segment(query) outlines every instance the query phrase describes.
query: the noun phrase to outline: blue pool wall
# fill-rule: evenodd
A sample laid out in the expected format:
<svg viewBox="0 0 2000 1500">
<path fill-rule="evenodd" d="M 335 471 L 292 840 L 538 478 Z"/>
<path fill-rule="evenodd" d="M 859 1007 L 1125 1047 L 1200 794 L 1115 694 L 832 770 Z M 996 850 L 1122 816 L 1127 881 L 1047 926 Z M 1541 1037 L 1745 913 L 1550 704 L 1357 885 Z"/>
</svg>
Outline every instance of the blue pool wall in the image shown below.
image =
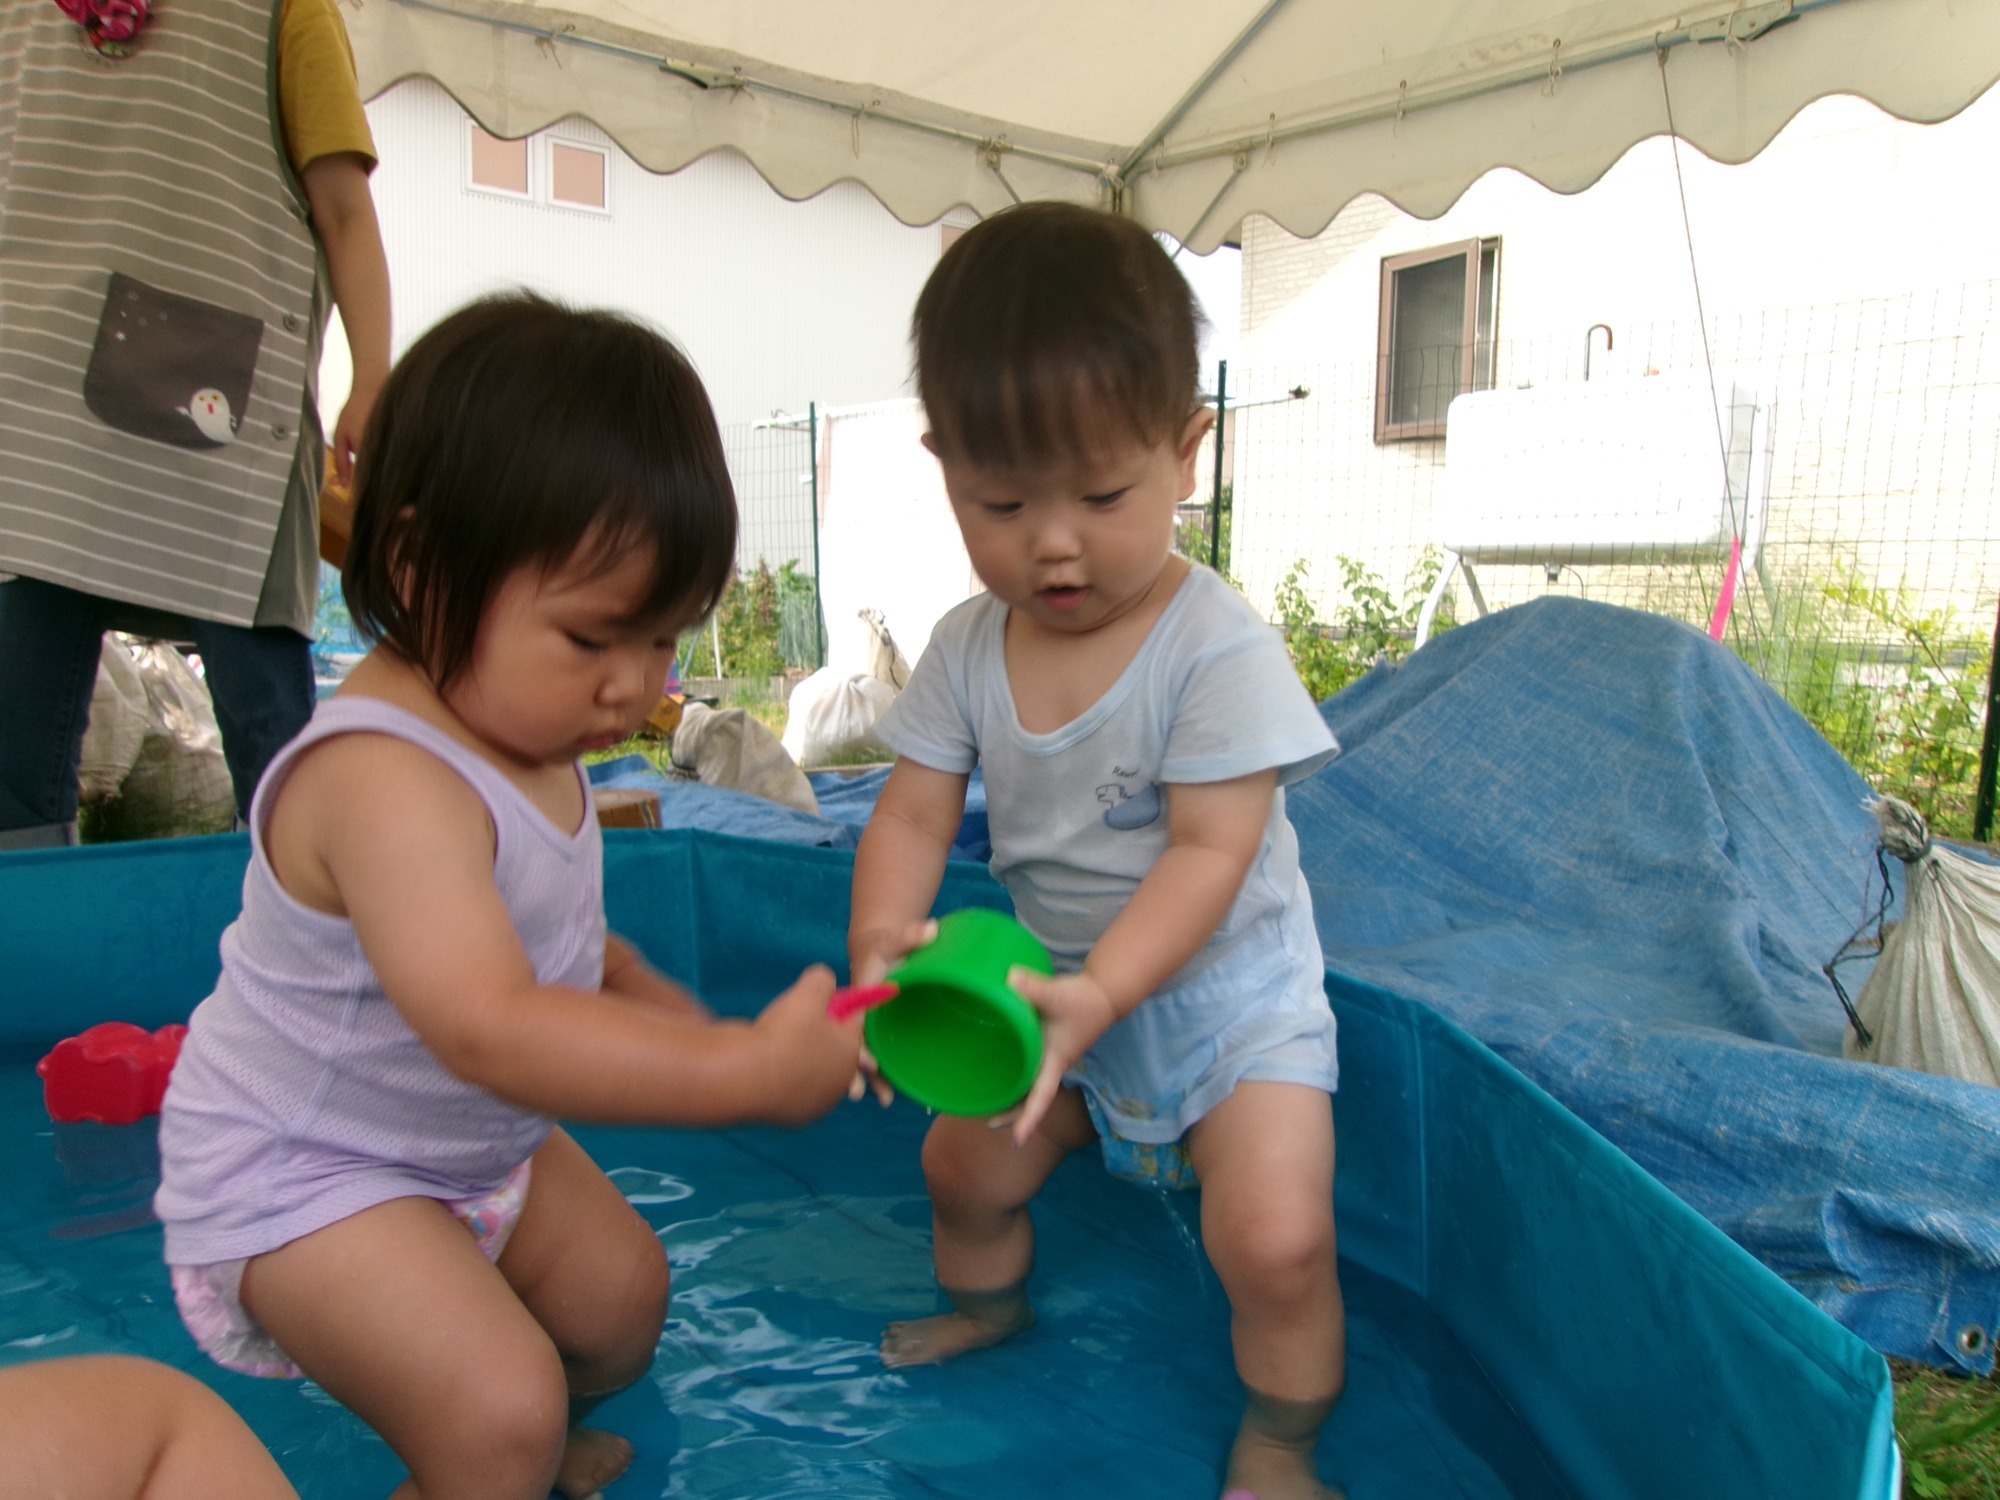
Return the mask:
<svg viewBox="0 0 2000 1500">
<path fill-rule="evenodd" d="M 1327 987 L 1341 1024 L 1340 1163 L 1336 1202 L 1343 1257 L 1422 1296 L 1509 1402 L 1576 1494 L 1596 1500 L 1682 1500 L 1689 1495 L 1888 1500 L 1897 1490 L 1891 1391 L 1884 1361 L 1786 1286 L 1525 1078 L 1433 1011 L 1371 986 L 1329 975 Z M 216 978 L 218 935 L 238 910 L 248 840 L 228 837 L 0 855 L 0 1047 L 19 1056 L 104 1019 L 155 1026 L 185 1019 Z M 810 961 L 841 961 L 851 856 L 686 831 L 609 833 L 605 846 L 610 924 L 695 989 L 726 969 L 738 994 L 747 967 L 774 993 Z M 939 907 L 1008 904 L 983 867 L 952 866 Z"/>
</svg>

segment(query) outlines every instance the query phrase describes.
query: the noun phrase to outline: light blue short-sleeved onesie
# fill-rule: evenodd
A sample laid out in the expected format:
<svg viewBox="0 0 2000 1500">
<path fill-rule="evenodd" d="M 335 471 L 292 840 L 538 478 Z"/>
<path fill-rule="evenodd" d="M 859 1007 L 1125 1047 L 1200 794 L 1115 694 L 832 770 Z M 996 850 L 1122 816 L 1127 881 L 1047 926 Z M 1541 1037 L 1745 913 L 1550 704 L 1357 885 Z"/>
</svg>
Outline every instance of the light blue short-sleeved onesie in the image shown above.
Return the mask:
<svg viewBox="0 0 2000 1500">
<path fill-rule="evenodd" d="M 1276 767 L 1280 776 L 1262 846 L 1227 917 L 1207 944 L 1161 989 L 1100 1039 L 1065 1081 L 1082 1087 L 1112 1167 L 1170 1181 L 1185 1174 L 1181 1152 L 1163 1152 L 1244 1080 L 1273 1080 L 1336 1088 L 1335 1022 L 1324 995 L 1321 951 L 1282 788 L 1325 765 L 1339 747 L 1297 677 L 1277 633 L 1218 574 L 1194 566 L 1127 668 L 1097 703 L 1069 725 L 1042 735 L 1022 728 L 1003 663 L 1007 607 L 989 594 L 972 598 L 941 619 L 911 681 L 878 726 L 882 739 L 901 756 L 951 774 L 983 766 L 996 875 L 1007 885 L 1021 919 L 1049 948 L 1059 972 L 1074 972 L 1169 845 L 1163 786 L 1226 780 Z"/>
</svg>

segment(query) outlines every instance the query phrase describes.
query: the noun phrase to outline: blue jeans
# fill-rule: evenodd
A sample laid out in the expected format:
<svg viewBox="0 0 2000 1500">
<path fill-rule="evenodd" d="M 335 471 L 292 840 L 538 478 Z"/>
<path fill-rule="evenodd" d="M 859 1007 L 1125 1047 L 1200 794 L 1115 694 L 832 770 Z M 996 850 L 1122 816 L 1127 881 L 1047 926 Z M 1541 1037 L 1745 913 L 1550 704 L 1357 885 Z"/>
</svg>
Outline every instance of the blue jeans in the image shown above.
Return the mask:
<svg viewBox="0 0 2000 1500">
<path fill-rule="evenodd" d="M 75 842 L 79 764 L 104 631 L 132 612 L 129 606 L 35 579 L 19 578 L 0 584 L 0 850 Z M 262 772 L 279 749 L 305 726 L 314 710 L 315 688 L 309 642 L 285 626 L 247 628 L 191 619 L 181 622 L 202 657 L 240 816 L 247 817 L 251 797 Z"/>
</svg>

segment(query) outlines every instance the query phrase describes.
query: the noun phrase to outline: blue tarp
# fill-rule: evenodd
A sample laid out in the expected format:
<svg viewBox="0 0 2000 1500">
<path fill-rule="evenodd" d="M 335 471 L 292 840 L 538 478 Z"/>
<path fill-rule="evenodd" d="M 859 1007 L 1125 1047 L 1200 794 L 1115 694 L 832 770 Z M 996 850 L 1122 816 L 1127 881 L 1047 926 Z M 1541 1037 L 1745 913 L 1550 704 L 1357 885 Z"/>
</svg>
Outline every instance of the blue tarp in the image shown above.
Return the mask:
<svg viewBox="0 0 2000 1500">
<path fill-rule="evenodd" d="M 1731 653 L 1675 621 L 1601 605 L 1551 598 L 1511 609 L 1440 636 L 1398 669 L 1379 668 L 1323 707 L 1346 753 L 1289 796 L 1328 963 L 1335 971 L 1434 1006 L 1507 1058 L 1833 1316 L 1886 1353 L 1986 1373 L 1993 1369 L 2000 1279 L 2000 1090 L 1839 1059 L 1844 1014 L 1821 969 L 1870 909 L 1876 836 L 1865 784 L 1823 739 Z M 744 797 L 678 783 L 662 798 L 667 824 L 850 849 L 881 787 L 880 773 L 814 778 L 824 817 L 814 820 Z M 960 832 L 961 854 L 986 855 L 983 794 Z"/>
<path fill-rule="evenodd" d="M 789 844 L 853 851 L 887 779 L 888 767 L 812 773 L 809 777 L 820 811 L 818 817 L 745 793 L 664 776 L 645 756 L 630 754 L 589 767 L 590 782 L 596 787 L 649 789 L 660 794 L 660 827 L 702 830 Z M 990 857 L 983 779 L 975 770 L 968 787 L 964 819 L 951 857 L 984 864 Z"/>
<path fill-rule="evenodd" d="M 2000 1090 L 1840 1059 L 1844 1014 L 1821 968 L 1864 918 L 1877 866 L 1868 788 L 1823 739 L 1731 653 L 1679 623 L 1607 606 L 1547 598 L 1444 634 L 1397 669 L 1378 668 L 1323 708 L 1346 753 L 1290 797 L 1329 967 L 1436 1007 L 1512 1062 L 1821 1307 L 1885 1353 L 1990 1373 L 2000 1296 Z"/>
</svg>

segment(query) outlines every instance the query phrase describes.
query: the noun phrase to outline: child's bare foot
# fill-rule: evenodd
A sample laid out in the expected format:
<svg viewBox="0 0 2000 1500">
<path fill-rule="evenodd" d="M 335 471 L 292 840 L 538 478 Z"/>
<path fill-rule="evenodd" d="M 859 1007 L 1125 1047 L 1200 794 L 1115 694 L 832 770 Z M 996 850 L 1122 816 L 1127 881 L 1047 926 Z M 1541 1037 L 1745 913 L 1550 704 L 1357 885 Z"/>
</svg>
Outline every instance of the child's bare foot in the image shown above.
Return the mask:
<svg viewBox="0 0 2000 1500">
<path fill-rule="evenodd" d="M 1223 1500 L 1345 1500 L 1341 1491 L 1321 1483 L 1314 1474 L 1310 1453 L 1301 1453 L 1297 1448 L 1266 1445 L 1247 1435 L 1240 1436 L 1230 1459 Z"/>
<path fill-rule="evenodd" d="M 1273 1397 L 1248 1389 L 1248 1405 L 1227 1466 L 1223 1500 L 1343 1500 L 1341 1492 L 1321 1483 L 1315 1474 L 1314 1451 L 1320 1430 L 1335 1403 L 1334 1397 L 1319 1401 L 1293 1401 Z"/>
<path fill-rule="evenodd" d="M 1034 1318 L 1030 1310 L 1020 1322 L 1009 1325 L 997 1325 L 957 1312 L 889 1324 L 881 1340 L 881 1355 L 884 1365 L 894 1367 L 939 1363 L 970 1351 L 995 1344 L 1033 1324 Z"/>
<path fill-rule="evenodd" d="M 890 1323 L 881 1341 L 881 1356 L 886 1366 L 895 1367 L 939 1363 L 970 1351 L 995 1344 L 1031 1326 L 1036 1319 L 1025 1295 L 1025 1280 L 991 1292 L 941 1288 L 954 1305 L 954 1312 L 931 1317 Z"/>
<path fill-rule="evenodd" d="M 570 1500 L 588 1500 L 623 1474 L 633 1459 L 633 1447 L 627 1439 L 610 1432 L 574 1425 L 570 1430 L 554 1487 Z"/>
</svg>

